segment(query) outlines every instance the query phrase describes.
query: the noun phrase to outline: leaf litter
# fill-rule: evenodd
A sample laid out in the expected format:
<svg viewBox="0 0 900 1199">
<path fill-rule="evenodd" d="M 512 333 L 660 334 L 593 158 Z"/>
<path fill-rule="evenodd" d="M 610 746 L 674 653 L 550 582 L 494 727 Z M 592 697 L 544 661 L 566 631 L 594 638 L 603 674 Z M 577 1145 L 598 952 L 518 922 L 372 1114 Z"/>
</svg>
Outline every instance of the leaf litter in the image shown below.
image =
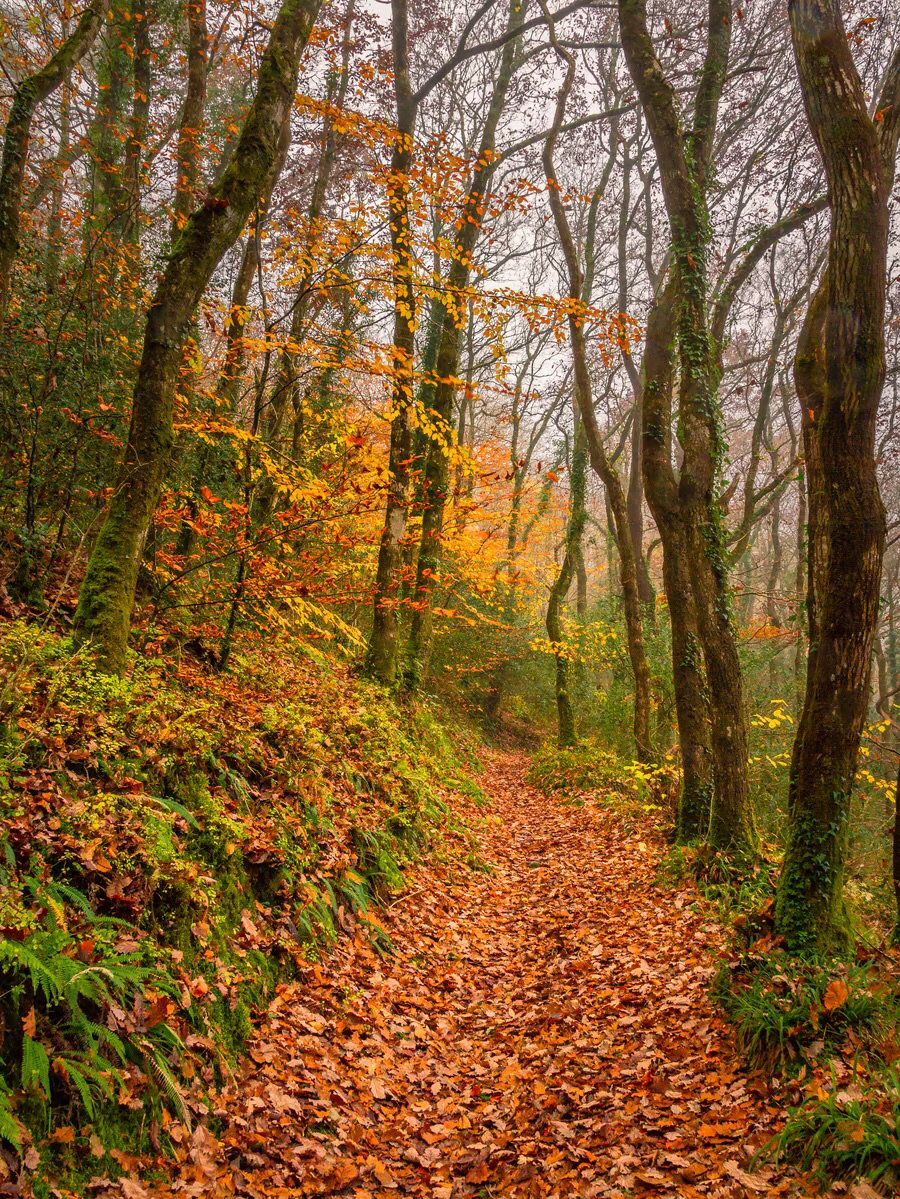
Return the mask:
<svg viewBox="0 0 900 1199">
<path fill-rule="evenodd" d="M 656 881 L 663 846 L 646 826 L 589 798 L 580 808 L 526 784 L 527 760 L 516 754 L 493 754 L 481 781 L 491 798 L 481 839 L 487 871 L 464 870 L 457 861 L 429 862 L 382 916 L 395 950 L 383 957 L 357 927 L 329 960 L 308 965 L 299 981 L 280 987 L 252 1043 L 246 1068 L 216 1095 L 214 1133 L 201 1124 L 179 1147 L 164 1193 L 196 1196 L 379 1198 L 406 1195 L 445 1199 L 665 1196 L 722 1199 L 759 1195 L 799 1197 L 819 1193 L 788 1169 L 752 1168 L 753 1153 L 775 1133 L 784 1111 L 763 1077 L 748 1074 L 739 1064 L 726 1026 L 707 995 L 716 964 L 726 952 L 723 932 L 687 884 L 671 888 Z"/>
</svg>

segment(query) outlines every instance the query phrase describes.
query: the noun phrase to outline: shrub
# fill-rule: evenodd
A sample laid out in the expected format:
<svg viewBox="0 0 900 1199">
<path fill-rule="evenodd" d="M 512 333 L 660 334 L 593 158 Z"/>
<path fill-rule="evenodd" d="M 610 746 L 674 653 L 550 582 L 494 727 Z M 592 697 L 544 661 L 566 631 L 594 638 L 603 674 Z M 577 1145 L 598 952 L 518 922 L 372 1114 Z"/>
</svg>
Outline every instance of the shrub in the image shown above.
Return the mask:
<svg viewBox="0 0 900 1199">
<path fill-rule="evenodd" d="M 894 999 L 867 968 L 855 964 L 839 969 L 823 961 L 798 961 L 777 950 L 763 959 L 750 953 L 720 968 L 713 985 L 713 993 L 734 1025 L 740 1049 L 752 1064 L 769 1069 L 782 1068 L 795 1073 L 803 1064 L 843 1045 L 852 1033 L 875 1045 L 898 1020 Z"/>
</svg>

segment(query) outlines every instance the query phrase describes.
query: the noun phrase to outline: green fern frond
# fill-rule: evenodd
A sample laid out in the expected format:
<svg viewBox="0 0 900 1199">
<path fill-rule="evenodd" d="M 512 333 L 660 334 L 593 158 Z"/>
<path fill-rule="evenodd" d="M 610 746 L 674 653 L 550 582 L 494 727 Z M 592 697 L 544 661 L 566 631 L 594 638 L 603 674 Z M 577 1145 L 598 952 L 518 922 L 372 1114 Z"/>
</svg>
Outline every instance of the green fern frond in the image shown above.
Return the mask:
<svg viewBox="0 0 900 1199">
<path fill-rule="evenodd" d="M 21 1151 L 21 1128 L 13 1113 L 8 1093 L 4 1089 L 0 1089 L 0 1138 L 10 1143 L 17 1151 Z"/>
<path fill-rule="evenodd" d="M 48 1054 L 42 1043 L 25 1034 L 23 1036 L 21 1074 L 22 1087 L 27 1088 L 35 1083 L 40 1085 L 49 1099 L 50 1093 L 50 1063 Z"/>
</svg>

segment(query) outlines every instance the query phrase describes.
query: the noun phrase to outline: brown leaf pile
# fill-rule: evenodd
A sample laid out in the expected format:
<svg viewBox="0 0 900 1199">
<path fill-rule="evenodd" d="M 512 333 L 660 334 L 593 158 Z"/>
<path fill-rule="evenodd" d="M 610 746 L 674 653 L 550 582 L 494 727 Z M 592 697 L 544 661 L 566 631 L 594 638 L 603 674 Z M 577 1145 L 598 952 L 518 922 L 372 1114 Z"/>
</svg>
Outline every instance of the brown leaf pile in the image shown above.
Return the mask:
<svg viewBox="0 0 900 1199">
<path fill-rule="evenodd" d="M 456 865 L 423 869 L 385 918 L 397 953 L 382 960 L 359 934 L 331 960 L 310 967 L 303 982 L 281 989 L 252 1048 L 250 1069 L 221 1095 L 217 1114 L 225 1124 L 216 1142 L 198 1129 L 165 1193 L 190 1195 L 386 1197 L 404 1195 L 449 1199 L 480 1196 L 528 1197 L 666 1195 L 688 1198 L 815 1194 L 793 1175 L 749 1171 L 751 1153 L 773 1133 L 780 1112 L 764 1083 L 743 1073 L 706 991 L 722 946 L 721 931 L 708 916 L 693 910 L 694 893 L 661 888 L 654 880 L 661 847 L 597 804 L 576 808 L 529 788 L 520 758 L 494 757 L 484 781 L 493 798 L 482 850 L 494 872 L 464 872 Z"/>
</svg>

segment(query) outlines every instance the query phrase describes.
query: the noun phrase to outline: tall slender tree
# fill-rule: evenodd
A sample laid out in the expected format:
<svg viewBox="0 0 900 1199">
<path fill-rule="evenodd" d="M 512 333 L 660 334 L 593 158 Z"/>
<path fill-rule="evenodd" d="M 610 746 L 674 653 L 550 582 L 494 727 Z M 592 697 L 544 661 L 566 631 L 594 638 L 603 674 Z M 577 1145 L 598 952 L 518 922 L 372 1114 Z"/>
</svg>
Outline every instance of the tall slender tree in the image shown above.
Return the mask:
<svg viewBox="0 0 900 1199">
<path fill-rule="evenodd" d="M 81 640 L 91 642 L 101 669 L 113 674 L 123 671 L 139 565 L 147 533 L 167 473 L 173 441 L 173 421 L 180 362 L 187 328 L 214 270 L 227 249 L 235 243 L 256 203 L 278 152 L 281 131 L 295 94 L 300 60 L 317 15 L 320 0 L 285 0 L 276 17 L 260 67 L 256 93 L 234 150 L 217 184 L 190 216 L 171 253 L 148 312 L 142 357 L 135 386 L 127 445 L 106 518 L 93 548 L 79 598 L 75 627 Z"/>
</svg>

